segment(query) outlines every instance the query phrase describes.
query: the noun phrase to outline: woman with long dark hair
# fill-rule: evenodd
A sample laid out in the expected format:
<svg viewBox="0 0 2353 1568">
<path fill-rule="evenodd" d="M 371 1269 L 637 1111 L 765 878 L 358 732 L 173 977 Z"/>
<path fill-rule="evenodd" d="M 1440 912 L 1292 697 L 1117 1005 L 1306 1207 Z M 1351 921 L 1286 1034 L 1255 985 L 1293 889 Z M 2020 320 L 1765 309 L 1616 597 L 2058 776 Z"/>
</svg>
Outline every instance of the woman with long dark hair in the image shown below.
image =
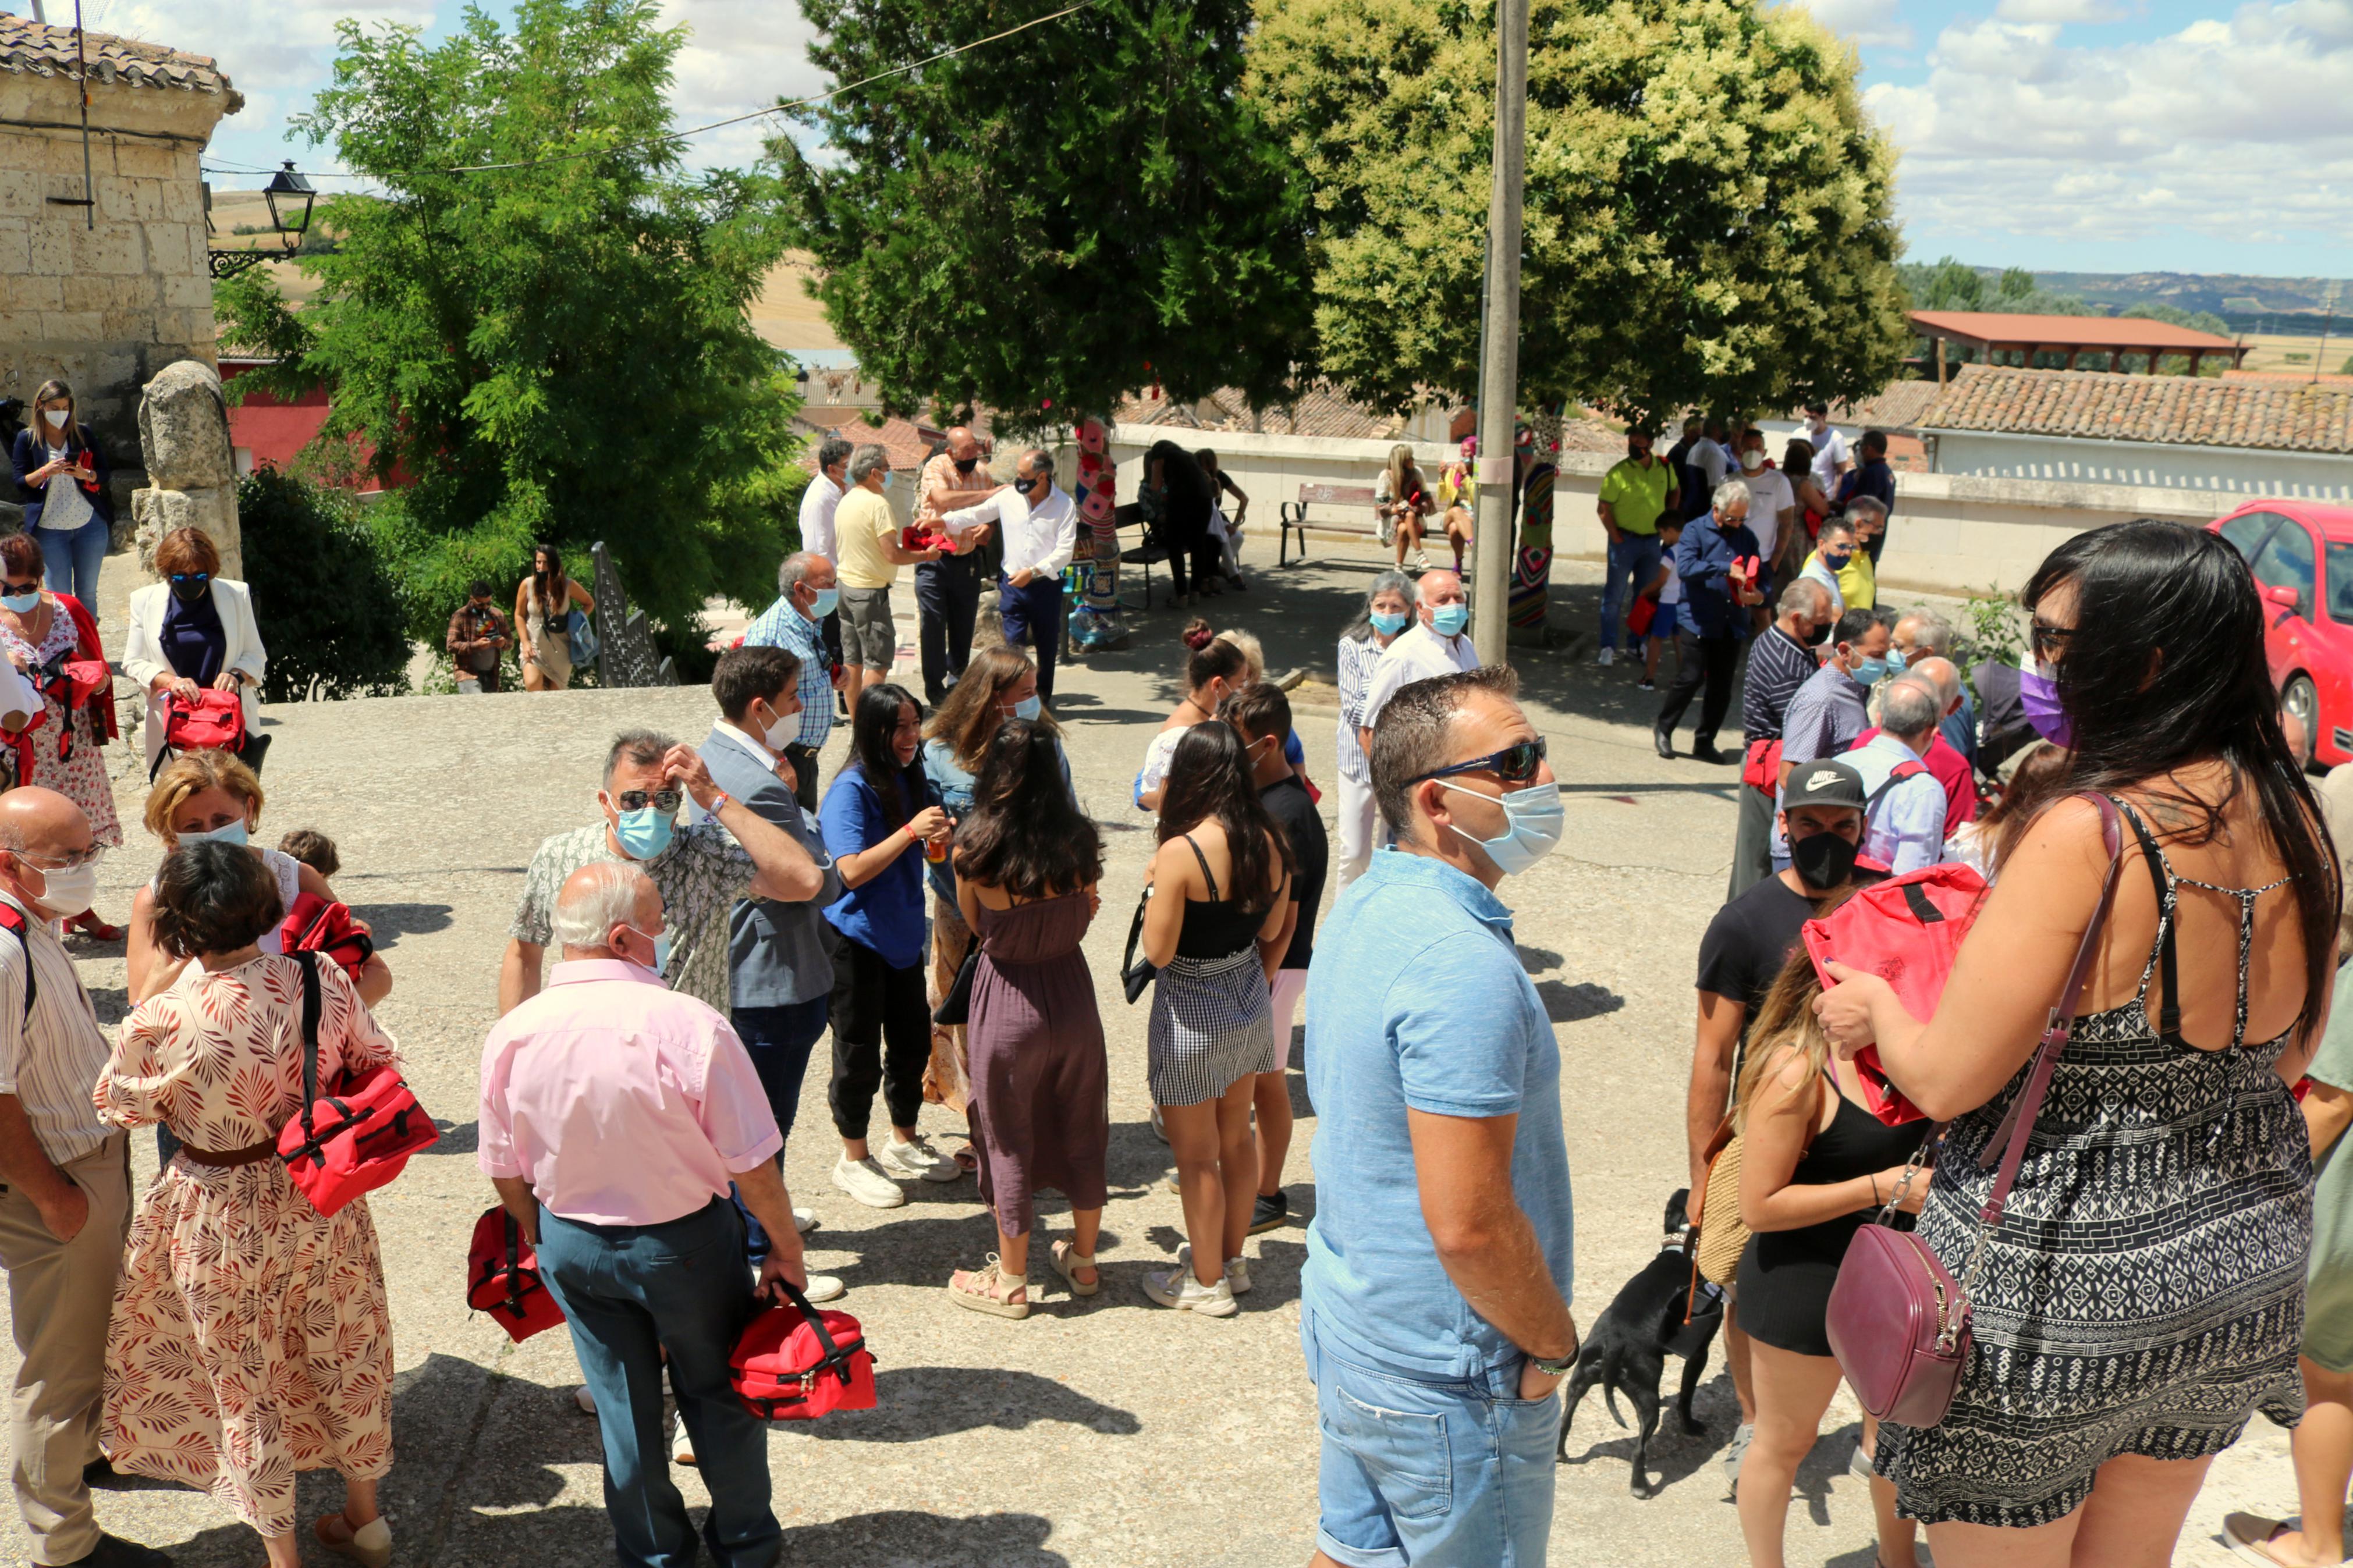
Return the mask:
<svg viewBox="0 0 2353 1568">
<path fill-rule="evenodd" d="M 526 691 L 562 690 L 568 687 L 574 667 L 571 653 L 569 618 L 574 609 L 593 614 L 596 601 L 586 588 L 566 574 L 559 551 L 543 542 L 533 546 L 533 571 L 518 584 L 513 622 L 522 632 L 519 656 Z"/>
<path fill-rule="evenodd" d="M 916 1131 L 931 1038 L 924 975 L 924 922 L 920 845 L 945 840 L 950 825 L 918 763 L 922 709 L 910 693 L 887 682 L 860 692 L 853 710 L 850 758 L 838 773 L 820 807 L 819 825 L 847 891 L 824 911 L 839 940 L 829 1005 L 834 1055 L 828 1101 L 844 1151 L 832 1173 L 833 1184 L 868 1207 L 895 1207 L 905 1202 L 899 1180 L 952 1181 L 961 1173 L 955 1160 L 935 1153 Z M 872 1102 L 880 1088 L 893 1132 L 880 1156 L 871 1152 L 867 1137 Z"/>
<path fill-rule="evenodd" d="M 1233 728 L 1219 721 L 1189 728 L 1176 743 L 1161 806 L 1141 944 L 1143 955 L 1158 968 L 1148 1026 L 1148 1079 L 1174 1154 L 1188 1241 L 1173 1270 L 1147 1275 L 1143 1289 L 1160 1304 L 1223 1317 L 1237 1311 L 1234 1296 L 1251 1289 L 1242 1253 L 1257 1194 L 1257 1161 L 1250 1118 L 1256 1075 L 1279 1070 L 1271 1029 L 1271 985 L 1282 961 L 1286 889 L 1293 868 L 1290 848 L 1259 796 L 1247 753 Z"/>
<path fill-rule="evenodd" d="M 2037 668 L 2023 675 L 2025 708 L 2044 737 L 2073 752 L 2070 785 L 2108 795 L 2121 813 L 2126 862 L 2098 951 L 2000 1228 L 1981 1239 L 1977 1217 L 1997 1175 L 1985 1164 L 2098 900 L 2109 860 L 2095 805 L 2070 795 L 2044 809 L 2007 858 L 1930 1019 L 1911 1017 L 1885 982 L 1838 967 L 1817 1009 L 1842 1056 L 1874 1039 L 1886 1074 L 1927 1115 L 1950 1120 L 1919 1232 L 1974 1294 L 1974 1339 L 1949 1415 L 1933 1429 L 1883 1425 L 1875 1460 L 1944 1568 L 2165 1563 L 2210 1462 L 2258 1411 L 2291 1425 L 2304 1409 L 2296 1366 L 2312 1225 L 2310 1143 L 2292 1094 L 2329 1006 L 2340 879 L 2311 791 L 2283 735 L 2264 656 L 2263 608 L 2243 560 L 2216 535 L 2146 520 L 2087 531 L 2051 553 L 2023 592 Z"/>
<path fill-rule="evenodd" d="M 1035 1193 L 1043 1186 L 1061 1190 L 1071 1205 L 1074 1234 L 1051 1247 L 1050 1261 L 1076 1296 L 1092 1296 L 1100 1287 L 1093 1258 L 1106 1193 L 1107 1063 L 1095 989 L 1081 944 L 1098 908 L 1103 850 L 1097 828 L 1071 800 L 1060 746 L 1043 724 L 1016 718 L 999 723 L 981 761 L 971 810 L 957 827 L 955 858 L 958 902 L 982 949 L 970 994 L 971 1122 L 980 1156 L 979 1186 L 995 1216 L 1000 1248 L 977 1270 L 954 1273 L 949 1296 L 961 1306 L 1012 1319 L 1028 1315 L 1026 1276 Z"/>
<path fill-rule="evenodd" d="M 1139 500 L 1166 552 L 1177 605 L 1191 605 L 1197 595 L 1222 592 L 1221 548 L 1210 529 L 1210 516 L 1217 496 L 1197 459 L 1173 440 L 1155 442 L 1145 454 Z"/>
</svg>

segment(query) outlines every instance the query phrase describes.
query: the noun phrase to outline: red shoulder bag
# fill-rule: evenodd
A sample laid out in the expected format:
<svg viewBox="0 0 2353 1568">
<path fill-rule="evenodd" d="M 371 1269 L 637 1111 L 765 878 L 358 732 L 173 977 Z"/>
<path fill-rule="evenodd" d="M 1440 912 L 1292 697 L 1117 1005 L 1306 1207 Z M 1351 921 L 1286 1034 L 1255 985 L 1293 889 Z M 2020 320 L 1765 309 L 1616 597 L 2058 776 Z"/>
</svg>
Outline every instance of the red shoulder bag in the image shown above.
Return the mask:
<svg viewBox="0 0 2353 1568">
<path fill-rule="evenodd" d="M 324 1095 L 319 1085 L 317 1034 L 321 1010 L 317 952 L 289 953 L 301 966 L 302 978 L 303 1105 L 281 1130 L 277 1148 L 293 1183 L 322 1215 L 333 1215 L 353 1199 L 389 1183 L 400 1173 L 410 1155 L 438 1141 L 438 1130 L 398 1073 L 386 1064 L 341 1072 Z"/>
</svg>

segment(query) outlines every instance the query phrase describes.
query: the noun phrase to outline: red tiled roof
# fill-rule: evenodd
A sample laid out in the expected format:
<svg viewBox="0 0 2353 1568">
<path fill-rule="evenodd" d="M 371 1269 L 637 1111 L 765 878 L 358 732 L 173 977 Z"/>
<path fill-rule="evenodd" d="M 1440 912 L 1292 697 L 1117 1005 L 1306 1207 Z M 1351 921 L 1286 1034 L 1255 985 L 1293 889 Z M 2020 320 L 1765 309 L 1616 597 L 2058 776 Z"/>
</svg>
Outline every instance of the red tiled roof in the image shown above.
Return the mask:
<svg viewBox="0 0 2353 1568">
<path fill-rule="evenodd" d="M 2353 453 L 2353 386 L 2258 382 L 2206 377 L 2034 370 L 1972 364 L 1964 366 L 1918 424 L 1923 429 L 2009 433 L 2333 453 Z"/>
<path fill-rule="evenodd" d="M 1834 426 L 1895 431 L 1914 428 L 1936 399 L 1939 387 L 1932 381 L 1897 381 L 1890 384 L 1879 393 L 1858 403 L 1832 403 L 1830 411 L 1831 423 Z M 1803 409 L 1795 409 L 1788 416 L 1794 420 L 1803 420 Z"/>
<path fill-rule="evenodd" d="M 81 44 L 90 79 L 98 83 L 231 94 L 232 112 L 243 103 L 213 58 L 190 54 L 162 46 L 105 34 L 87 33 Z M 12 16 L 0 16 L 0 69 L 74 79 L 79 71 L 74 29 Z"/>
<path fill-rule="evenodd" d="M 886 417 L 878 425 L 867 423 L 868 411 L 852 408 L 806 406 L 796 416 L 797 421 L 818 435 L 837 434 L 855 446 L 875 443 L 885 447 L 892 469 L 917 469 L 944 439 L 944 432 L 896 416 Z"/>
<path fill-rule="evenodd" d="M 2230 338 L 2145 318 L 2021 314 L 1964 311 L 1913 311 L 1909 318 L 1915 331 L 1926 336 L 1947 336 L 2007 344 L 2038 344 L 2051 346 L 2116 347 L 2128 351 L 2152 348 L 2231 350 L 2238 345 Z"/>
</svg>

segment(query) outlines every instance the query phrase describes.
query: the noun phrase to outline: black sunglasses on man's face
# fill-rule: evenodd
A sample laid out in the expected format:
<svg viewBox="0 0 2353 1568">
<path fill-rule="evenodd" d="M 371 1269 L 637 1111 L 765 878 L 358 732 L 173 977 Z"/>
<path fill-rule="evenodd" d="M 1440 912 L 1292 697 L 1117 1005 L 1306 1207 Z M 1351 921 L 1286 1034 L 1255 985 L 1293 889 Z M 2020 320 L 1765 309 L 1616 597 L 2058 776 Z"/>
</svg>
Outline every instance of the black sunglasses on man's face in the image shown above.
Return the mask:
<svg viewBox="0 0 2353 1568">
<path fill-rule="evenodd" d="M 1488 754 L 1429 772 L 1409 782 L 1413 784 L 1475 772 L 1492 771 L 1505 784 L 1523 784 L 1532 781 L 1548 752 L 1545 737 L 1539 736 Z"/>
</svg>

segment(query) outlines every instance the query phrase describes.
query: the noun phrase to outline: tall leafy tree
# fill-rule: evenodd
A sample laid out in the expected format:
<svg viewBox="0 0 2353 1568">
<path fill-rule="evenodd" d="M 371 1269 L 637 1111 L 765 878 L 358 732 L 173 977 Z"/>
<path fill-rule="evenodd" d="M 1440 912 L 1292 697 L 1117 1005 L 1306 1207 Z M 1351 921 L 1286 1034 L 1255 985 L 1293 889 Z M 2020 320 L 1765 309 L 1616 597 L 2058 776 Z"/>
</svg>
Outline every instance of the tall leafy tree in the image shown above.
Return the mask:
<svg viewBox="0 0 2353 1568">
<path fill-rule="evenodd" d="M 1304 189 L 1288 155 L 1238 92 L 1250 15 L 1247 0 L 1101 0 L 1088 9 L 837 97 L 801 116 L 827 142 L 824 163 L 778 144 L 796 195 L 795 232 L 819 265 L 816 292 L 835 329 L 894 408 L 987 403 L 1009 425 L 1059 422 L 1070 410 L 1108 410 L 1122 393 L 1156 383 L 1187 398 L 1228 384 L 1276 402 L 1311 352 L 1311 323 L 1303 241 Z M 1056 0 L 800 0 L 822 37 L 811 56 L 839 82 L 861 79 L 1063 8 Z"/>
<path fill-rule="evenodd" d="M 1524 405 L 1571 398 L 1641 417 L 1692 407 L 1752 410 L 1875 392 L 1894 375 L 1908 342 L 1894 267 L 1899 237 L 1892 214 L 1894 150 L 1864 116 L 1855 88 L 1856 57 L 1799 6 L 1760 7 L 1742 0 L 1533 0 L 1519 370 Z M 1369 402 L 1401 407 L 1426 389 L 1474 393 L 1493 135 L 1494 39 L 1493 0 L 1261 0 L 1246 91 L 1311 181 L 1316 311 L 1324 371 Z"/>
<path fill-rule="evenodd" d="M 784 247 L 775 169 L 686 174 L 664 97 L 682 35 L 659 26 L 657 0 L 519 0 L 511 31 L 477 8 L 447 40 L 427 47 L 414 30 L 341 23 L 333 82 L 295 123 L 379 190 L 322 203 L 319 220 L 340 237 L 332 252 L 301 258 L 316 296 L 299 310 L 258 270 L 219 289 L 226 336 L 280 356 L 272 371 L 238 383 L 288 394 L 323 384 L 332 396 L 322 444 L 413 482 L 374 522 L 401 583 L 412 633 L 435 640 L 472 575 L 517 576 L 535 539 L 580 551 L 605 539 L 631 595 L 675 648 L 697 644 L 699 606 L 712 591 L 760 604 L 791 525 L 793 393 L 783 359 L 750 329 L 745 309 Z M 522 164 L 452 174 L 462 165 Z"/>
</svg>

